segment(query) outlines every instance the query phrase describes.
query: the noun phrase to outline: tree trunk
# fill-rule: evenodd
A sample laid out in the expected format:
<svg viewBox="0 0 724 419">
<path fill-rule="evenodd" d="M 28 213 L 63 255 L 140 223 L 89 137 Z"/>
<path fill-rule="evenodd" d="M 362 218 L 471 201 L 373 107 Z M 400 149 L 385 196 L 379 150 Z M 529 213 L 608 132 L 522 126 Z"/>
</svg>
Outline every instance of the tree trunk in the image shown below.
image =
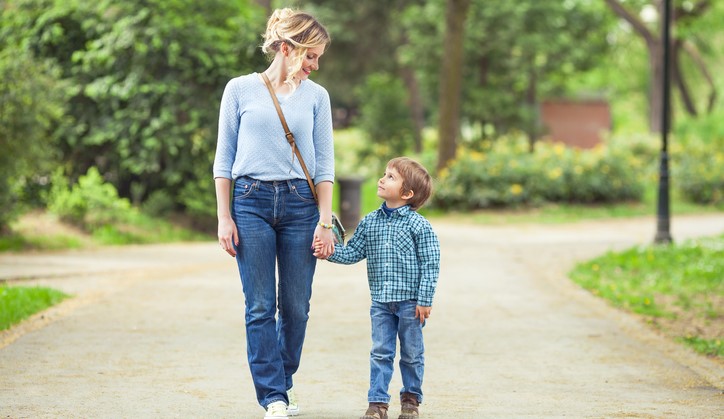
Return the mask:
<svg viewBox="0 0 724 419">
<path fill-rule="evenodd" d="M 663 109 L 662 105 L 663 101 L 663 51 L 659 33 L 653 34 L 638 17 L 630 12 L 617 0 L 605 0 L 606 4 L 620 17 L 628 22 L 638 34 L 643 37 L 646 43 L 649 55 L 649 65 L 651 73 L 649 91 L 649 128 L 651 133 L 656 133 L 661 132 L 661 128 Z M 663 16 L 663 1 L 659 1 L 657 9 L 659 13 L 659 16 Z"/>
<path fill-rule="evenodd" d="M 402 77 L 408 91 L 408 100 L 413 126 L 414 149 L 415 153 L 422 153 L 422 133 L 425 124 L 424 115 L 424 109 L 420 93 L 419 84 L 413 68 L 404 65 L 401 69 Z"/>
<path fill-rule="evenodd" d="M 537 92 L 537 79 L 532 56 L 529 62 L 530 67 L 529 69 L 528 86 L 526 94 L 526 101 L 527 113 L 526 118 L 527 134 L 529 145 L 529 150 L 532 154 L 534 152 L 538 134 L 538 115 Z"/>
<path fill-rule="evenodd" d="M 263 7 L 266 12 L 266 13 L 267 18 L 270 14 L 271 16 L 272 8 L 272 1 L 270 0 L 255 0 L 255 1 L 259 6 Z"/>
<path fill-rule="evenodd" d="M 438 170 L 443 168 L 456 156 L 457 138 L 460 127 L 460 98 L 462 82 L 463 58 L 464 28 L 467 13 L 471 0 L 446 0 L 446 26 L 443 49 L 442 70 L 440 74 L 439 134 Z"/>
<path fill-rule="evenodd" d="M 675 40 L 672 44 L 673 61 L 672 66 L 672 78 L 680 93 L 682 101 L 687 112 L 692 116 L 697 116 L 698 114 L 696 107 L 691 96 L 690 91 L 686 83 L 681 67 L 681 62 L 682 40 Z"/>
</svg>

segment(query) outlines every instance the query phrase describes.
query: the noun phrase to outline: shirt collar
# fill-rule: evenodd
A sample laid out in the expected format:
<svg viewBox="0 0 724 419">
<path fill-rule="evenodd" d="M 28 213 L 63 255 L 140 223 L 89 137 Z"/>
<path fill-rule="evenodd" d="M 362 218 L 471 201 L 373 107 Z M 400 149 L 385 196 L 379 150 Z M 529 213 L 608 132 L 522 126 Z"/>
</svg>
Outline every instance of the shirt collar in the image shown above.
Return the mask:
<svg viewBox="0 0 724 419">
<path fill-rule="evenodd" d="M 408 215 L 411 210 L 409 205 L 405 205 L 401 207 L 390 210 L 386 205 L 384 201 L 378 210 L 381 215 L 391 216 L 396 213 L 400 216 L 404 216 Z"/>
</svg>

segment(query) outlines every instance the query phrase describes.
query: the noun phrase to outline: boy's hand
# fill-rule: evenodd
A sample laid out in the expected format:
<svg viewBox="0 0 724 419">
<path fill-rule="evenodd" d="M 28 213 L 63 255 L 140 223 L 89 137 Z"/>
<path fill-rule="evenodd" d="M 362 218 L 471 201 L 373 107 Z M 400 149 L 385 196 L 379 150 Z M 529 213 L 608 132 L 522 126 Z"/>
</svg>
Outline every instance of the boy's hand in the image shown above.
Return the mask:
<svg viewBox="0 0 724 419">
<path fill-rule="evenodd" d="M 331 255 L 332 254 L 326 255 L 325 255 L 323 251 L 325 247 L 323 243 L 319 238 L 315 238 L 314 242 L 313 243 L 313 248 L 314 250 L 313 255 L 318 258 L 325 259 Z M 332 253 L 334 253 L 334 249 L 332 247 Z"/>
<path fill-rule="evenodd" d="M 417 305 L 416 308 L 415 318 L 419 318 L 420 323 L 423 324 L 428 317 L 430 316 L 432 307 L 418 306 Z"/>
</svg>

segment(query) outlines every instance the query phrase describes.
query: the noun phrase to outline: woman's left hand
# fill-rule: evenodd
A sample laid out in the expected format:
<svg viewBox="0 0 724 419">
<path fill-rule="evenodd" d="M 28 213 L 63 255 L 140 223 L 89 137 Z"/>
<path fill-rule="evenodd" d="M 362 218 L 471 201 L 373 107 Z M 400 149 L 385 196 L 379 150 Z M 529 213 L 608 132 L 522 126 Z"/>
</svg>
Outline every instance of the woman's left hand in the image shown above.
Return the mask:
<svg viewBox="0 0 724 419">
<path fill-rule="evenodd" d="M 318 246 L 315 252 L 315 256 L 324 259 L 328 258 L 334 251 L 334 235 L 331 229 L 325 228 L 319 225 L 315 229 L 314 236 L 314 240 L 321 242 L 321 246 L 322 247 Z M 313 241 L 311 245 L 312 249 L 316 249 Z"/>
</svg>

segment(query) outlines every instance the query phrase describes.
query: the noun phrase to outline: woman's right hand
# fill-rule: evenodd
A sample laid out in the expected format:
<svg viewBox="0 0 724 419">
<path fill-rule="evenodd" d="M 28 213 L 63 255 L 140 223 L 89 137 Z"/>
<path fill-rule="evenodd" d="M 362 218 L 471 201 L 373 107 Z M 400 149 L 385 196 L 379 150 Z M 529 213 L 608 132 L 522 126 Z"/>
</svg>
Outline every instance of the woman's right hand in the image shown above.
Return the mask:
<svg viewBox="0 0 724 419">
<path fill-rule="evenodd" d="M 226 217 L 220 218 L 218 222 L 218 237 L 219 243 L 224 251 L 226 251 L 230 256 L 235 257 L 236 253 L 235 246 L 239 245 L 238 231 L 234 222 L 230 216 Z"/>
</svg>

